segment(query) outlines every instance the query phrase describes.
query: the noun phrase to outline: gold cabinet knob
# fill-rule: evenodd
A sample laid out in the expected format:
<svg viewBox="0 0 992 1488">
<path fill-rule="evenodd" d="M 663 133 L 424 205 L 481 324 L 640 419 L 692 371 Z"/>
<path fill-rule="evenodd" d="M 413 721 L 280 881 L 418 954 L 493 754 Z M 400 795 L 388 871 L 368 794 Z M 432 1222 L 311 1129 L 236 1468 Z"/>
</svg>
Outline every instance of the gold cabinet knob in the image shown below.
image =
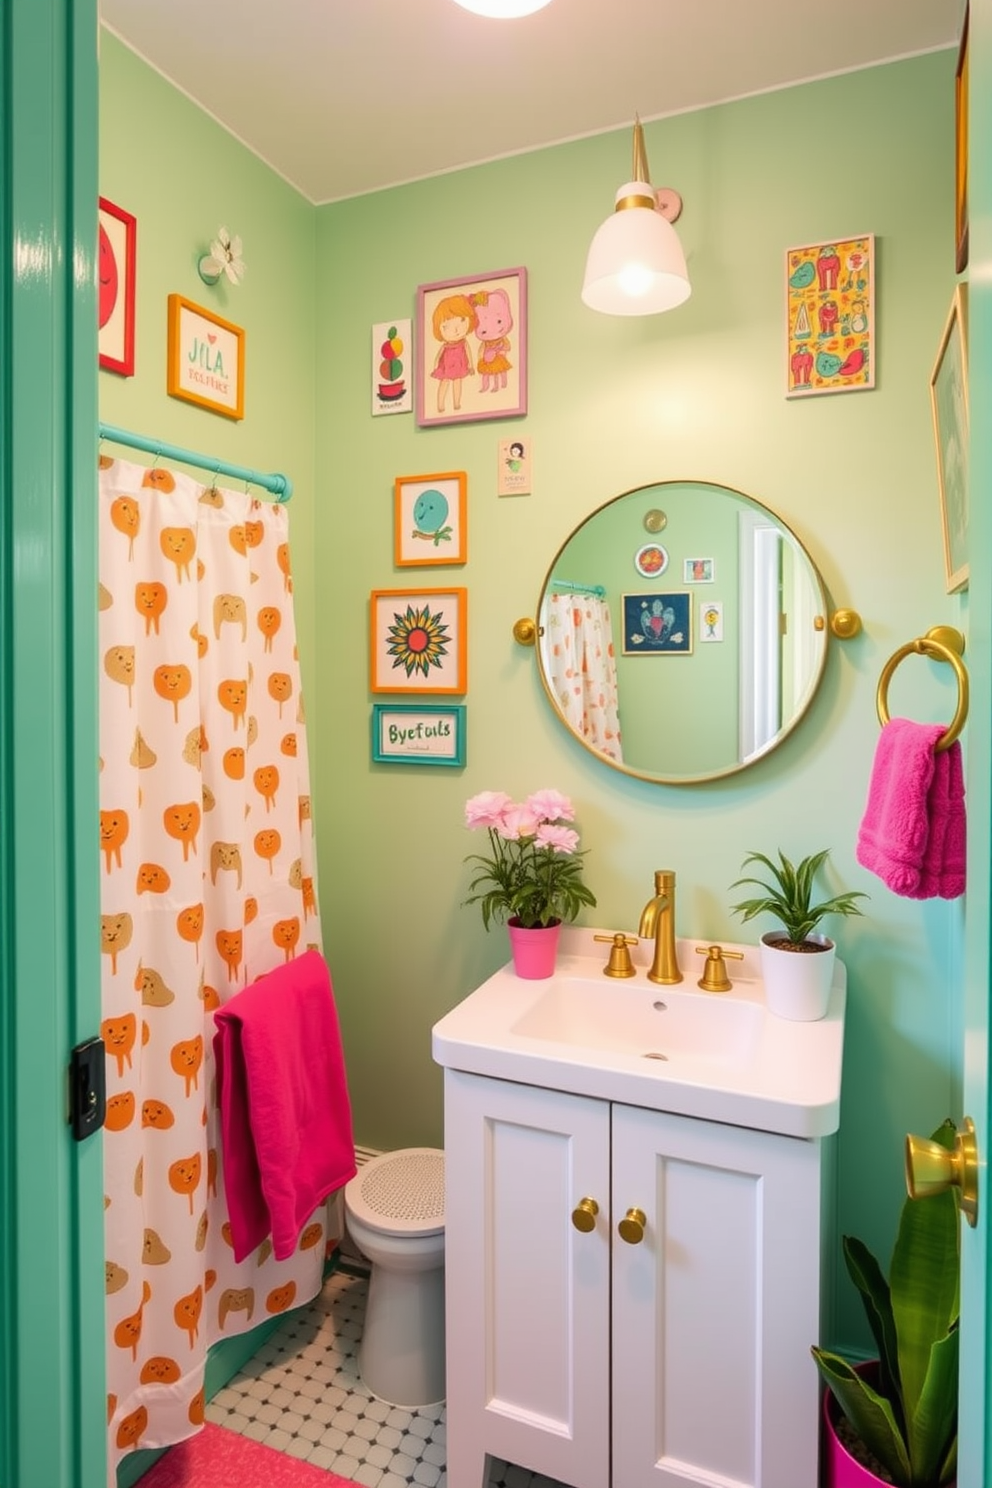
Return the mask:
<svg viewBox="0 0 992 1488">
<path fill-rule="evenodd" d="M 936 1142 L 910 1134 L 906 1136 L 905 1151 L 906 1186 L 911 1199 L 924 1199 L 956 1186 L 960 1191 L 960 1208 L 971 1226 L 977 1226 L 978 1208 L 978 1157 L 974 1123 L 970 1117 L 965 1117 L 953 1151 Z"/>
<path fill-rule="evenodd" d="M 634 1245 L 639 1244 L 644 1237 L 646 1222 L 646 1216 L 643 1210 L 632 1206 L 618 1225 L 618 1232 L 620 1236 L 626 1243 Z"/>
<path fill-rule="evenodd" d="M 594 1230 L 596 1225 L 596 1217 L 599 1211 L 598 1203 L 592 1197 L 583 1197 L 572 1212 L 571 1219 L 574 1227 L 581 1232 L 588 1233 Z"/>
</svg>

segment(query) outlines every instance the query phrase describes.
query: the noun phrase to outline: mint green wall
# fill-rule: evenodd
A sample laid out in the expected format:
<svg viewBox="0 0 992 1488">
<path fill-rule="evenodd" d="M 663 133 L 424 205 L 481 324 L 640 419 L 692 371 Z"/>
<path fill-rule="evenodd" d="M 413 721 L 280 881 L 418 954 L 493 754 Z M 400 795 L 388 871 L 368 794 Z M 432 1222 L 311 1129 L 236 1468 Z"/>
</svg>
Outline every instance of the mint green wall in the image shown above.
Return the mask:
<svg viewBox="0 0 992 1488">
<path fill-rule="evenodd" d="M 962 906 L 899 900 L 856 865 L 853 852 L 877 735 L 874 694 L 881 667 L 896 648 L 938 622 L 962 623 L 962 600 L 945 596 L 927 381 L 954 287 L 952 235 L 953 53 L 945 52 L 659 122 L 645 130 L 655 180 L 681 189 L 693 298 L 676 312 L 639 321 L 595 316 L 578 299 L 586 248 L 629 164 L 626 130 L 322 208 L 318 214 L 318 388 L 316 560 L 324 603 L 317 674 L 320 882 L 329 953 L 345 1034 L 359 1140 L 381 1147 L 441 1140 L 441 1078 L 430 1057 L 430 1025 L 506 957 L 502 934 L 484 934 L 477 911 L 460 907 L 466 883 L 463 855 L 477 845 L 461 826 L 464 798 L 487 787 L 522 794 L 552 784 L 574 797 L 601 926 L 632 927 L 659 865 L 678 870 L 678 931 L 707 939 L 740 936 L 727 891 L 747 850 L 833 851 L 826 887 L 869 891 L 869 918 L 834 926 L 851 973 L 837 1222 L 887 1255 L 902 1190 L 902 1133 L 930 1127 L 959 1104 L 957 986 Z M 547 564 L 576 522 L 612 495 L 655 480 L 692 477 L 749 491 L 782 516 L 814 555 L 835 604 L 861 610 L 865 634 L 832 650 L 824 683 L 805 724 L 773 755 L 739 777 L 692 789 L 656 787 L 612 773 L 566 736 L 549 712 L 530 653 L 511 640 L 513 620 L 533 613 Z M 466 469 L 469 473 L 469 564 L 422 578 L 469 586 L 468 764 L 463 773 L 369 764 L 368 590 L 412 582 L 392 568 L 392 483 L 395 475 Z M 524 264 L 530 276 L 530 410 L 527 420 L 417 429 L 413 415 L 370 418 L 368 376 L 370 323 L 413 313 L 416 284 Z M 878 235 L 878 388 L 800 402 L 785 400 L 783 255 L 789 246 L 865 231 Z M 924 719 L 950 716 L 953 684 L 935 664 L 916 658 L 901 668 L 889 695 L 893 711 Z M 509 501 L 495 497 L 496 442 L 517 426 L 534 437 L 534 495 Z M 857 1305 L 840 1287 L 837 1331 L 858 1333 Z"/>
<path fill-rule="evenodd" d="M 678 870 L 680 934 L 737 939 L 728 890 L 748 849 L 832 850 L 829 886 L 870 892 L 869 918 L 835 926 L 851 974 L 837 1232 L 855 1231 L 885 1254 L 902 1192 L 901 1134 L 933 1125 L 959 1102 L 957 998 L 961 905 L 899 901 L 854 863 L 854 844 L 877 734 L 874 687 L 892 650 L 937 622 L 968 623 L 965 602 L 945 596 L 928 398 L 928 377 L 952 293 L 952 52 L 925 57 L 646 126 L 654 177 L 682 190 L 693 299 L 668 316 L 626 321 L 593 315 L 578 300 L 585 250 L 629 164 L 626 131 L 315 209 L 104 31 L 101 61 L 101 191 L 139 217 L 138 376 L 100 375 L 101 418 L 292 476 L 296 592 L 310 720 L 322 914 L 345 1038 L 358 1141 L 384 1147 L 441 1141 L 441 1075 L 430 1056 L 430 1025 L 506 958 L 504 939 L 462 906 L 465 853 L 479 845 L 461 827 L 464 798 L 487 787 L 521 794 L 552 784 L 574 797 L 600 925 L 631 928 L 660 865 Z M 805 724 L 776 753 L 741 776 L 690 789 L 656 787 L 610 772 L 567 736 L 550 713 L 530 652 L 512 642 L 513 620 L 533 613 L 548 563 L 574 525 L 613 495 L 653 481 L 688 478 L 727 484 L 754 495 L 782 516 L 812 552 L 835 603 L 860 609 L 866 633 L 832 649 L 824 683 Z M 370 417 L 369 336 L 371 322 L 413 314 L 417 283 L 520 265 L 529 269 L 530 409 L 527 420 L 417 429 L 413 415 Z M 463 772 L 370 765 L 367 623 L 370 588 L 465 583 L 469 591 L 468 765 Z M 875 391 L 796 402 L 783 398 L 783 254 L 788 246 L 864 231 L 877 234 L 879 379 Z M 247 327 L 247 419 L 239 426 L 164 395 L 166 294 L 176 290 Z M 392 564 L 392 483 L 397 474 L 468 471 L 470 562 L 460 570 L 396 570 Z M 890 694 L 892 710 L 920 718 L 947 717 L 954 703 L 950 679 L 921 658 L 901 667 Z M 210 290 L 196 277 L 196 259 L 221 221 L 242 235 L 250 274 L 244 288 Z M 502 501 L 495 496 L 497 442 L 516 427 L 534 437 L 534 495 Z M 858 1334 L 857 1306 L 841 1287 L 835 1332 Z"/>
<path fill-rule="evenodd" d="M 132 379 L 100 371 L 100 417 L 103 421 L 256 469 L 284 471 L 292 480 L 291 536 L 301 657 L 306 677 L 313 659 L 315 585 L 313 580 L 311 535 L 314 505 L 314 340 L 313 311 L 315 211 L 310 203 L 103 28 L 100 49 L 100 193 L 137 217 L 136 370 Z M 167 296 L 175 292 L 246 329 L 245 418 L 237 422 L 166 395 Z M 197 273 L 196 263 L 221 224 L 242 237 L 247 273 L 243 286 L 206 286 Z M 146 457 L 113 446 L 108 452 L 149 463 Z"/>
</svg>

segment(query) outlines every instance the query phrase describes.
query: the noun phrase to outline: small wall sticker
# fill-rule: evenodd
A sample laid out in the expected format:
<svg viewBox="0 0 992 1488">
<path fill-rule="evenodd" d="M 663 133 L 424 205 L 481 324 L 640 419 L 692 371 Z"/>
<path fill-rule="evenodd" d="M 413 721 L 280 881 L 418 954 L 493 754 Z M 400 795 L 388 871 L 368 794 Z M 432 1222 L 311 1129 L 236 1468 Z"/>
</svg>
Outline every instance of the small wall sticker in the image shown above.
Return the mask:
<svg viewBox="0 0 992 1488">
<path fill-rule="evenodd" d="M 501 496 L 530 494 L 532 490 L 532 438 L 525 436 L 500 441 L 498 447 L 497 493 Z"/>
<path fill-rule="evenodd" d="M 411 343 L 411 318 L 374 323 L 372 327 L 371 395 L 373 416 L 412 412 L 413 394 L 410 353 Z"/>
</svg>

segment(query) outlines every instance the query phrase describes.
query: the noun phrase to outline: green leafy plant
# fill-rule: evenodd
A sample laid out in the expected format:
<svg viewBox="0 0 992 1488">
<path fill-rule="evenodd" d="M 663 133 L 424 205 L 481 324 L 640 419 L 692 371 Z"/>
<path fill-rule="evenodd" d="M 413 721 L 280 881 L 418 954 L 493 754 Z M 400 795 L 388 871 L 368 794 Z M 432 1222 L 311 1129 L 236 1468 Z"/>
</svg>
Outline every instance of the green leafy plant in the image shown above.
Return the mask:
<svg viewBox="0 0 992 1488">
<path fill-rule="evenodd" d="M 878 1376 L 874 1386 L 840 1356 L 817 1347 L 811 1349 L 820 1373 L 857 1436 L 899 1488 L 939 1488 L 953 1481 L 957 1459 L 960 1243 L 957 1190 L 950 1189 L 922 1200 L 905 1200 L 887 1280 L 874 1256 L 860 1240 L 844 1236 L 843 1250 L 848 1272 L 860 1294 L 878 1350 Z M 955 1147 L 955 1125 L 948 1119 L 933 1134 L 932 1140 L 951 1150 Z"/>
<path fill-rule="evenodd" d="M 811 901 L 814 878 L 829 855 L 829 850 L 824 850 L 803 859 L 795 866 L 780 850 L 778 866 L 762 853 L 752 852 L 743 860 L 742 868 L 756 862 L 764 865 L 772 877 L 772 884 L 753 877 L 743 877 L 732 883 L 731 889 L 748 884 L 755 885 L 763 890 L 763 895 L 742 901 L 731 908 L 747 922 L 764 912 L 776 917 L 783 927 L 789 944 L 799 946 L 805 942 L 822 919 L 829 914 L 859 915 L 863 913 L 854 901 L 869 896 L 858 891 L 849 891 L 814 905 Z"/>
<path fill-rule="evenodd" d="M 575 817 L 570 799 L 555 790 L 540 790 L 518 805 L 505 793 L 481 792 L 466 803 L 465 818 L 468 828 L 487 828 L 492 856 L 473 854 L 465 860 L 474 867 L 467 904 L 480 903 L 485 929 L 493 919 L 503 921 L 512 919 L 525 928 L 537 928 L 575 919 L 583 905 L 594 906 L 597 899 L 581 880 L 583 853 L 577 851 L 579 834 L 567 825 Z"/>
</svg>

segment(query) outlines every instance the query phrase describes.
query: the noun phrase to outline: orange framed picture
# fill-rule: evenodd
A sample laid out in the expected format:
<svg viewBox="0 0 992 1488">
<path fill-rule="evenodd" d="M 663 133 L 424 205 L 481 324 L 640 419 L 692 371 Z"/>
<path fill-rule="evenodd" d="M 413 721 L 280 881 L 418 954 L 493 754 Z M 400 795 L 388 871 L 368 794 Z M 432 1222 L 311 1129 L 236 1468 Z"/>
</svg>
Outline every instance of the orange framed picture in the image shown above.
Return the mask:
<svg viewBox="0 0 992 1488">
<path fill-rule="evenodd" d="M 955 265 L 957 274 L 967 268 L 969 251 L 968 180 L 968 92 L 969 72 L 968 57 L 969 11 L 966 6 L 955 77 Z"/>
<path fill-rule="evenodd" d="M 394 510 L 394 561 L 396 566 L 463 565 L 467 560 L 467 529 L 466 525 L 467 477 L 466 472 L 448 472 L 421 476 L 400 476 L 395 479 Z"/>
<path fill-rule="evenodd" d="M 462 695 L 467 689 L 467 589 L 460 587 L 372 590 L 370 598 L 370 686 L 372 693 L 441 694 Z"/>
<path fill-rule="evenodd" d="M 245 330 L 177 294 L 168 296 L 167 394 L 183 400 L 238 421 L 244 417 L 245 364 Z"/>
</svg>

